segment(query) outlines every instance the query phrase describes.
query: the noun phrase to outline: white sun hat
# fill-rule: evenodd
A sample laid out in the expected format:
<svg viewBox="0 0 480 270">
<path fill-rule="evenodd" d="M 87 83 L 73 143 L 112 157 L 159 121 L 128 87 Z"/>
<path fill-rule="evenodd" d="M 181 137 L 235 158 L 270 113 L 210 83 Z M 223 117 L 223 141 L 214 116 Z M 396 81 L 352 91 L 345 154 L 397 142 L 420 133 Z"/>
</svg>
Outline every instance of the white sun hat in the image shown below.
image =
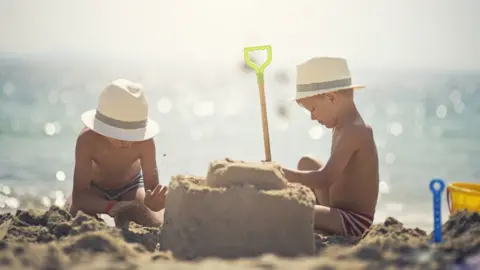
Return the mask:
<svg viewBox="0 0 480 270">
<path fill-rule="evenodd" d="M 142 85 L 125 79 L 117 79 L 106 86 L 100 94 L 97 109 L 90 110 L 82 114 L 81 118 L 84 124 L 90 129 L 102 135 L 112 138 L 127 141 L 141 141 L 149 139 L 155 136 L 159 131 L 159 126 L 155 121 L 148 117 L 148 105 Z"/>
<path fill-rule="evenodd" d="M 296 89 L 296 96 L 290 99 L 295 100 L 336 91 L 348 89 L 356 89 L 363 88 L 363 85 L 353 85 L 349 68 L 348 67 L 347 62 L 344 58 L 332 57 L 315 57 L 297 66 Z"/>
</svg>

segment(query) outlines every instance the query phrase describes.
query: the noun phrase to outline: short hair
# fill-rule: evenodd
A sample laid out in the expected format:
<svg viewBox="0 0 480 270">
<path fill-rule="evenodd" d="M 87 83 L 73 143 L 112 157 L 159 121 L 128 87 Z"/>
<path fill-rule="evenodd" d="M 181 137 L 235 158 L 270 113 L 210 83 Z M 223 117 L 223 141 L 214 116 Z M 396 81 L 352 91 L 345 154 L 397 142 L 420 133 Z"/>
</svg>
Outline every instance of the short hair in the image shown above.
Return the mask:
<svg viewBox="0 0 480 270">
<path fill-rule="evenodd" d="M 353 97 L 353 88 L 347 88 L 349 89 L 344 89 L 332 92 L 325 93 L 312 96 L 312 97 L 319 98 L 323 98 L 328 94 L 332 94 L 341 96 L 346 97 Z"/>
<path fill-rule="evenodd" d="M 339 91 L 335 92 L 338 93 L 340 95 L 348 97 L 353 97 L 353 92 L 354 92 L 353 88 L 349 88 L 347 89 L 343 89 Z"/>
<path fill-rule="evenodd" d="M 348 97 L 353 99 L 353 88 L 347 88 L 349 89 L 344 89 L 337 91 L 319 94 L 299 99 L 297 101 L 298 104 L 301 105 L 300 102 L 301 100 L 310 99 L 324 99 L 327 94 L 332 94 L 339 95 L 343 97 Z"/>
</svg>

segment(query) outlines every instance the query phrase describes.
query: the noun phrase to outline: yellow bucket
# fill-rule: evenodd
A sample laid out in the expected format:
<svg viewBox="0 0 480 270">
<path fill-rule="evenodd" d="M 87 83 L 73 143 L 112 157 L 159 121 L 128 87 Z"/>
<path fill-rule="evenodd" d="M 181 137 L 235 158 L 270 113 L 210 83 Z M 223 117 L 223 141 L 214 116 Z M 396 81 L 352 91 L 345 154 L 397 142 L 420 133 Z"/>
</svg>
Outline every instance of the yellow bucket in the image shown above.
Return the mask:
<svg viewBox="0 0 480 270">
<path fill-rule="evenodd" d="M 458 211 L 466 210 L 470 212 L 480 212 L 480 184 L 469 183 L 461 182 L 453 182 L 447 186 L 447 193 L 446 191 L 447 200 L 450 212 L 452 214 Z"/>
</svg>

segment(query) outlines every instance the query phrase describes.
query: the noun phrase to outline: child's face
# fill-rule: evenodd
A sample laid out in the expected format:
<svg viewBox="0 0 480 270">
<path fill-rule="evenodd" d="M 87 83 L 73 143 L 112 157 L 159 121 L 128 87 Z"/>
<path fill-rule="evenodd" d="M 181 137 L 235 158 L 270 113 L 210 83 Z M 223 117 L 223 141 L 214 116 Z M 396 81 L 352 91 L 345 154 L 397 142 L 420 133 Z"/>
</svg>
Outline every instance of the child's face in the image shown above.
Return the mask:
<svg viewBox="0 0 480 270">
<path fill-rule="evenodd" d="M 107 138 L 112 145 L 116 148 L 129 148 L 133 143 L 134 142 L 120 140 L 112 138 L 107 137 Z"/>
<path fill-rule="evenodd" d="M 309 111 L 311 116 L 311 119 L 317 121 L 321 124 L 328 128 L 334 128 L 336 120 L 336 104 L 337 99 L 335 95 L 327 93 L 322 95 L 311 97 L 304 99 L 298 101 L 299 105 L 303 107 Z"/>
</svg>

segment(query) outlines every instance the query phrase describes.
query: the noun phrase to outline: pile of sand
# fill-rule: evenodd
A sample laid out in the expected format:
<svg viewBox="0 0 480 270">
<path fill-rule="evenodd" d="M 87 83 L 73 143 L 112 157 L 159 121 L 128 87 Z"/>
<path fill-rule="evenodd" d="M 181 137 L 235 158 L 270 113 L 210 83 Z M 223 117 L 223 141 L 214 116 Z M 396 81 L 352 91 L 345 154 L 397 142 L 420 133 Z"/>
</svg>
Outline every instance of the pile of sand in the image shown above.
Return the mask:
<svg viewBox="0 0 480 270">
<path fill-rule="evenodd" d="M 46 211 L 37 211 L 33 210 L 25 211 L 18 210 L 14 215 L 8 213 L 0 216 L 0 267 L 7 267 L 11 269 L 64 269 L 68 266 L 92 262 L 93 258 L 100 256 L 104 260 L 127 265 L 133 265 L 129 260 L 141 258 L 142 254 L 153 252 L 157 249 L 158 229 L 139 227 L 132 223 L 128 228 L 116 228 L 108 226 L 103 222 L 81 213 L 73 218 L 65 211 L 55 206 Z"/>
</svg>

